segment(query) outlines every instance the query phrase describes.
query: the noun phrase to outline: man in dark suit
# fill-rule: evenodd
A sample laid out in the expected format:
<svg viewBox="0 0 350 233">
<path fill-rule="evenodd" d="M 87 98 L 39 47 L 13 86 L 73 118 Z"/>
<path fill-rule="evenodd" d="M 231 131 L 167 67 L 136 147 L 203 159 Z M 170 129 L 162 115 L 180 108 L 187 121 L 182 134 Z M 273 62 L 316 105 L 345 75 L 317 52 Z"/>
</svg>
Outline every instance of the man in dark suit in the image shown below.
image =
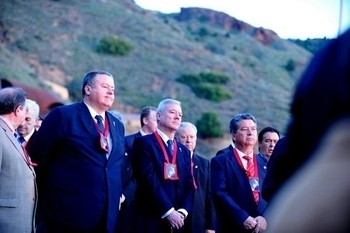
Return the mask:
<svg viewBox="0 0 350 233">
<path fill-rule="evenodd" d="M 217 232 L 234 232 L 238 233 L 255 232 L 261 232 L 265 230 L 267 226 L 266 219 L 262 216 L 267 204 L 262 198 L 260 194 L 260 188 L 265 176 L 264 162 L 254 153 L 254 147 L 257 141 L 257 126 L 255 117 L 249 113 L 242 113 L 233 117 L 230 124 L 230 130 L 232 138 L 235 142 L 235 147 L 232 151 L 213 157 L 211 161 L 211 186 L 214 205 L 217 211 L 218 224 Z"/>
<path fill-rule="evenodd" d="M 134 177 L 130 158 L 131 154 L 132 145 L 135 138 L 154 133 L 157 128 L 156 108 L 151 106 L 146 106 L 141 110 L 140 119 L 141 128 L 139 132 L 129 135 L 125 137 L 125 154 L 122 165 L 123 169 L 122 175 L 122 179 L 123 195 L 125 198 L 124 202 L 121 204 L 121 208 L 118 221 L 118 226 L 117 233 L 128 233 L 132 232 L 133 217 L 134 209 L 134 197 L 136 186 L 136 181 Z"/>
<path fill-rule="evenodd" d="M 190 150 L 191 154 L 191 162 L 195 188 L 194 204 L 193 208 L 192 213 L 188 218 L 189 224 L 186 224 L 185 227 L 187 233 L 195 233 L 199 232 L 204 233 L 215 233 L 216 217 L 214 206 L 212 201 L 210 183 L 210 165 L 209 160 L 202 157 L 195 153 L 194 152 L 196 146 L 197 136 L 197 130 L 196 126 L 189 122 L 182 122 L 179 128 L 176 133 L 176 137 L 178 141 L 186 146 Z"/>
<path fill-rule="evenodd" d="M 173 99 L 165 99 L 159 103 L 157 110 L 157 119 L 158 127 L 155 133 L 134 139 L 132 154 L 133 169 L 137 182 L 137 186 L 135 196 L 135 210 L 136 214 L 135 223 L 135 232 L 155 232 L 159 233 L 172 232 L 183 232 L 186 217 L 192 211 L 194 190 L 193 179 L 191 172 L 190 152 L 182 143 L 177 143 L 174 139 L 175 132 L 179 128 L 182 117 L 181 103 Z"/>
<path fill-rule="evenodd" d="M 95 70 L 86 74 L 83 81 L 82 89 L 83 101 L 79 103 L 54 108 L 47 116 L 28 150 L 42 172 L 39 190 L 43 202 L 45 221 L 49 232 L 105 232 L 114 233 L 116 229 L 122 191 L 121 172 L 121 167 L 124 151 L 124 125 L 107 111 L 111 106 L 114 100 L 114 82 L 113 77 L 110 73 L 100 70 Z"/>
<path fill-rule="evenodd" d="M 278 130 L 275 128 L 269 126 L 264 128 L 259 132 L 258 137 L 259 151 L 258 156 L 262 158 L 265 162 L 266 166 L 272 154 L 275 147 L 275 146 L 280 138 L 280 134 Z"/>
<path fill-rule="evenodd" d="M 35 171 L 29 162 L 23 149 L 16 139 L 15 130 L 25 118 L 26 110 L 25 104 L 26 94 L 21 88 L 11 87 L 0 89 L 0 178 L 0 232 L 26 232 L 30 233 L 35 231 L 34 217 L 36 208 L 37 196 L 35 178 Z"/>
</svg>

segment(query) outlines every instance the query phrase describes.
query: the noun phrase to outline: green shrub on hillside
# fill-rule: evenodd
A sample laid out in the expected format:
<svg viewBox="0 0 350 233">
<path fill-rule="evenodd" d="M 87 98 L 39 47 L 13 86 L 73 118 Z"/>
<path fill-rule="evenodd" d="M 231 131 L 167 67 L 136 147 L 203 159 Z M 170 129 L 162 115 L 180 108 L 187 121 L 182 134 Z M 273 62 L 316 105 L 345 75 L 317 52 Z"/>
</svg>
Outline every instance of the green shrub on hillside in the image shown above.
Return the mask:
<svg viewBox="0 0 350 233">
<path fill-rule="evenodd" d="M 100 43 L 97 48 L 97 52 L 100 53 L 114 55 L 120 56 L 124 56 L 128 54 L 132 49 L 132 46 L 126 41 L 122 39 L 110 36 L 109 37 L 105 37 L 101 39 Z"/>
<path fill-rule="evenodd" d="M 293 60 L 291 59 L 290 58 L 285 66 L 285 69 L 290 72 L 293 72 L 296 68 L 296 62 Z"/>
<path fill-rule="evenodd" d="M 200 76 L 197 74 L 185 74 L 181 75 L 178 79 L 177 77 L 177 81 L 187 85 L 190 86 L 190 87 L 199 83 L 202 81 Z"/>
<path fill-rule="evenodd" d="M 192 87 L 192 91 L 196 94 L 197 97 L 202 98 L 213 101 L 218 102 L 232 98 L 231 94 L 229 93 L 220 86 L 215 84 L 205 83 L 200 83 L 197 85 Z"/>
<path fill-rule="evenodd" d="M 209 111 L 202 114 L 201 118 L 196 122 L 196 126 L 198 131 L 199 136 L 203 138 L 218 137 L 222 137 L 224 133 L 222 127 L 222 125 L 216 113 L 214 112 Z"/>
<path fill-rule="evenodd" d="M 177 78 L 177 81 L 185 84 L 189 86 L 196 95 L 197 97 L 202 98 L 213 101 L 218 102 L 232 98 L 231 94 L 224 89 L 221 85 L 226 84 L 230 81 L 230 77 L 226 75 L 218 73 L 212 72 L 202 72 L 198 74 L 184 74 Z"/>
<path fill-rule="evenodd" d="M 185 84 L 190 85 L 188 86 L 194 85 L 205 82 L 215 84 L 226 84 L 230 81 L 230 77 L 226 75 L 214 72 L 202 72 L 198 74 L 184 74 L 180 76 L 177 80 L 178 81 Z"/>
<path fill-rule="evenodd" d="M 226 75 L 218 73 L 212 72 L 201 72 L 199 75 L 202 81 L 203 81 L 215 84 L 226 84 L 230 81 L 230 77 Z"/>
</svg>

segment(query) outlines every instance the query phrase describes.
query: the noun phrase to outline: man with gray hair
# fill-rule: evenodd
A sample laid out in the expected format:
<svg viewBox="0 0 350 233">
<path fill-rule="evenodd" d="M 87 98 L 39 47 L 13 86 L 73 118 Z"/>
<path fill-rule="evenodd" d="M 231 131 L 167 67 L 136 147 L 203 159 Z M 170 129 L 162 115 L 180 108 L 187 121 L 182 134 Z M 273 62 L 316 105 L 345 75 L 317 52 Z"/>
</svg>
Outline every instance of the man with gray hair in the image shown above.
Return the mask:
<svg viewBox="0 0 350 233">
<path fill-rule="evenodd" d="M 257 122 L 254 116 L 249 113 L 242 113 L 233 117 L 230 123 L 231 135 L 232 139 L 235 143 L 235 148 L 231 151 L 213 157 L 211 161 L 211 186 L 214 205 L 217 211 L 218 225 L 217 233 L 227 233 L 232 232 L 241 233 L 252 232 L 256 233 L 266 230 L 267 224 L 266 220 L 262 215 L 268 203 L 261 197 L 260 188 L 265 176 L 266 172 L 264 168 L 265 163 L 254 152 L 254 148 L 256 144 L 258 135 L 257 132 Z"/>
<path fill-rule="evenodd" d="M 196 147 L 197 135 L 197 129 L 195 125 L 189 122 L 182 122 L 179 128 L 176 132 L 175 136 L 178 141 L 183 144 L 190 150 L 191 154 L 191 164 L 194 181 L 195 190 L 194 203 L 192 214 L 188 217 L 189 224 L 185 225 L 186 231 L 187 232 L 215 233 L 215 228 L 216 223 L 215 210 L 213 205 L 211 196 L 210 179 L 210 165 L 209 160 L 199 155 L 194 152 Z"/>
<path fill-rule="evenodd" d="M 191 172 L 190 151 L 183 145 L 174 140 L 175 133 L 179 128 L 182 118 L 181 102 L 173 99 L 164 99 L 159 103 L 156 116 L 158 125 L 156 131 L 152 134 L 136 138 L 133 144 L 132 151 L 132 161 L 133 169 L 137 183 L 135 198 L 135 227 L 134 232 L 138 233 L 149 232 L 156 232 L 160 233 L 173 232 L 184 232 L 185 218 L 192 212 L 194 191 L 193 178 Z"/>
<path fill-rule="evenodd" d="M 39 115 L 40 109 L 39 105 L 34 101 L 30 99 L 27 99 L 25 103 L 25 108 L 26 106 L 28 110 L 25 116 L 25 118 L 23 122 L 18 126 L 17 131 L 18 135 L 19 135 L 18 139 L 20 143 L 24 146 L 26 146 L 30 143 L 30 139 L 36 134 L 37 130 L 35 129 L 35 125 L 36 125 L 39 119 Z"/>
</svg>

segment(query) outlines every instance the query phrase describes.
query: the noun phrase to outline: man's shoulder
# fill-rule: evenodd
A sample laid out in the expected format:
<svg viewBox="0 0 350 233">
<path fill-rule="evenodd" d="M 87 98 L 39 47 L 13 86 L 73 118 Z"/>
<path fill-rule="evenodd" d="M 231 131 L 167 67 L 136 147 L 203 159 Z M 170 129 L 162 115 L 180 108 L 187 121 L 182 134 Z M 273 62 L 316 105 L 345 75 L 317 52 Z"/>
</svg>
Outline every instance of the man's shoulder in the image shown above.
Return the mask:
<svg viewBox="0 0 350 233">
<path fill-rule="evenodd" d="M 226 151 L 220 154 L 218 154 L 211 159 L 213 160 L 222 161 L 232 159 L 234 157 L 231 149 L 230 151 Z"/>
<path fill-rule="evenodd" d="M 138 137 L 141 137 L 142 136 L 140 132 L 139 132 L 125 136 L 125 140 L 133 140 Z"/>
<path fill-rule="evenodd" d="M 216 156 L 222 154 L 229 152 L 231 152 L 233 150 L 233 146 L 230 144 L 229 146 L 220 150 L 216 153 Z"/>
<path fill-rule="evenodd" d="M 205 163 L 210 161 L 210 160 L 204 157 L 203 156 L 196 153 L 193 154 L 193 155 L 195 159 L 198 159 L 196 160 L 201 161 Z"/>
</svg>

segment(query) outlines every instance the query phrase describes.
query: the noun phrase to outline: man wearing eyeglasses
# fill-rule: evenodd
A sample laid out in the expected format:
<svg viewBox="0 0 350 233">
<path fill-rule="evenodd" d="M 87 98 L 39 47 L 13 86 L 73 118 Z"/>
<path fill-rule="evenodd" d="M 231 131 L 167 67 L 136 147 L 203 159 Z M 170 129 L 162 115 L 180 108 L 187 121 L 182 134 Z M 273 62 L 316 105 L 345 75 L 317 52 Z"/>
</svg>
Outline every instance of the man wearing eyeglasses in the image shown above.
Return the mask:
<svg viewBox="0 0 350 233">
<path fill-rule="evenodd" d="M 83 102 L 54 108 L 46 117 L 41 127 L 28 150 L 34 161 L 37 162 L 41 172 L 39 192 L 41 196 L 42 205 L 44 209 L 45 222 L 48 232 L 95 232 L 114 233 L 116 228 L 122 191 L 121 172 L 121 165 L 124 154 L 124 127 L 122 123 L 107 111 L 113 105 L 115 88 L 113 76 L 109 73 L 101 70 L 95 70 L 86 74 L 83 80 L 82 90 Z"/>
<path fill-rule="evenodd" d="M 34 232 L 34 223 L 35 209 L 37 198 L 35 178 L 35 171 L 27 159 L 23 149 L 17 140 L 15 133 L 15 129 L 23 122 L 26 114 L 26 108 L 24 107 L 26 99 L 26 94 L 21 88 L 13 87 L 9 87 L 0 90 L 0 232 Z"/>
</svg>

